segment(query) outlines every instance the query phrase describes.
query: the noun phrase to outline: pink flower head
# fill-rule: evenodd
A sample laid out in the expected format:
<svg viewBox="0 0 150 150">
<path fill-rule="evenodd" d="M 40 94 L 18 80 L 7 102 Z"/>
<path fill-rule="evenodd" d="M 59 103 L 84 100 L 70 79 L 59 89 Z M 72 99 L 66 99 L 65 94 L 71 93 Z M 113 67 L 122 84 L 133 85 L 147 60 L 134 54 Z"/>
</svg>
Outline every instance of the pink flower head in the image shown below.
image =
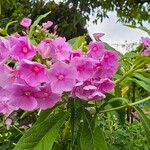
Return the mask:
<svg viewBox="0 0 150 150">
<path fill-rule="evenodd" d="M 25 27 L 29 27 L 31 24 L 32 20 L 29 18 L 23 18 L 20 23 L 21 25 Z"/>
<path fill-rule="evenodd" d="M 0 37 L 0 63 L 4 62 L 8 59 L 10 51 L 10 45 L 8 40 L 2 37 Z"/>
<path fill-rule="evenodd" d="M 115 87 L 115 83 L 111 80 L 107 78 L 103 79 L 100 79 L 102 80 L 95 82 L 95 86 L 97 87 L 100 92 L 105 93 L 111 92 L 114 87 Z"/>
<path fill-rule="evenodd" d="M 70 55 L 71 51 L 71 47 L 67 41 L 66 43 L 66 38 L 59 37 L 57 38 L 53 41 L 54 50 L 55 50 L 56 59 L 60 61 L 67 60 L 69 60 Z"/>
<path fill-rule="evenodd" d="M 53 24 L 53 22 L 52 21 L 49 21 L 42 23 L 42 26 L 46 29 L 50 28 Z"/>
<path fill-rule="evenodd" d="M 51 86 L 52 92 L 60 94 L 65 91 L 71 91 L 73 88 L 76 82 L 76 72 L 74 68 L 74 67 L 71 66 L 63 62 L 59 62 L 59 61 L 55 63 L 51 66 L 51 68 L 49 72 L 49 79 Z"/>
<path fill-rule="evenodd" d="M 12 105 L 18 108 L 20 108 L 27 111 L 31 111 L 35 109 L 36 107 L 37 109 L 37 102 L 35 96 L 38 91 L 39 93 L 39 90 L 37 88 L 33 87 L 30 86 L 25 83 L 20 83 L 22 84 L 14 84 L 11 90 L 12 94 L 11 98 L 12 102 Z"/>
<path fill-rule="evenodd" d="M 95 100 L 93 101 L 97 100 L 100 100 L 105 98 L 105 95 L 99 91 L 98 91 L 96 86 L 95 86 L 89 81 L 84 81 L 86 82 L 81 82 L 77 83 L 75 87 L 74 87 L 72 91 L 72 95 L 84 100 Z"/>
<path fill-rule="evenodd" d="M 150 38 L 148 37 L 141 37 L 142 41 L 144 45 L 145 46 L 146 46 L 150 47 Z"/>
<path fill-rule="evenodd" d="M 149 56 L 150 54 L 150 48 L 148 48 L 144 50 L 143 53 L 144 55 Z"/>
<path fill-rule="evenodd" d="M 36 98 L 38 103 L 38 107 L 41 109 L 42 109 L 46 110 L 45 109 L 53 107 L 60 99 L 60 95 L 56 94 L 51 91 L 51 88 L 49 84 L 47 85 L 43 85 L 45 86 L 40 87 L 40 91 L 36 94 Z"/>
<path fill-rule="evenodd" d="M 23 36 L 25 37 L 14 38 L 16 37 L 12 37 L 11 36 L 10 41 L 12 41 L 13 45 L 12 46 L 12 50 L 11 55 L 13 59 L 20 61 L 23 59 L 31 59 L 35 56 L 36 52 L 35 48 L 32 44 L 27 37 Z"/>
<path fill-rule="evenodd" d="M 93 67 L 94 66 L 91 59 L 87 58 L 78 57 L 74 57 L 71 62 L 71 65 L 75 67 L 77 72 L 77 79 L 80 81 L 84 81 L 88 79 L 92 76 L 94 72 Z"/>
<path fill-rule="evenodd" d="M 100 38 L 106 34 L 103 33 L 94 33 L 93 35 L 96 41 L 101 41 Z"/>
<path fill-rule="evenodd" d="M 118 63 L 118 56 L 116 52 L 112 51 L 108 50 L 110 51 L 105 51 L 105 52 L 100 62 L 96 63 L 95 67 L 95 71 L 94 76 L 96 78 L 111 78 L 116 72 L 119 64 Z"/>
<path fill-rule="evenodd" d="M 7 91 L 1 88 L 0 89 L 0 113 L 2 113 L 7 116 L 11 114 L 14 110 L 17 110 L 17 108 L 11 104 L 11 102 L 10 93 Z"/>
<path fill-rule="evenodd" d="M 104 44 L 100 41 L 98 42 L 90 42 L 89 45 L 89 50 L 87 54 L 88 57 L 96 59 L 101 59 L 101 58 L 103 55 L 105 51 L 104 46 Z"/>
<path fill-rule="evenodd" d="M 47 81 L 47 72 L 44 65 L 41 64 L 37 62 L 34 62 L 27 60 L 24 59 L 21 64 L 19 69 L 20 77 L 20 78 L 25 80 L 30 86 L 36 86 L 41 85 L 39 84 Z"/>
<path fill-rule="evenodd" d="M 53 48 L 52 47 L 52 40 L 48 39 L 43 39 L 45 40 L 42 40 L 39 44 L 37 48 L 38 52 L 40 53 L 43 58 L 49 58 L 53 56 L 54 56 L 55 52 Z"/>
</svg>

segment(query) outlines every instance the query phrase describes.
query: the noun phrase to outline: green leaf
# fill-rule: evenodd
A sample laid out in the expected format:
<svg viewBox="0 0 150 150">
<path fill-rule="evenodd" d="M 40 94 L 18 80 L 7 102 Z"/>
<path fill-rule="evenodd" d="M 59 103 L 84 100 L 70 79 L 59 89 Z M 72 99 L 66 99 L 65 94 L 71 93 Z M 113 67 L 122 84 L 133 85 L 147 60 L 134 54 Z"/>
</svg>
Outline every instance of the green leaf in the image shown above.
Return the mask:
<svg viewBox="0 0 150 150">
<path fill-rule="evenodd" d="M 144 82 L 147 84 L 150 84 L 150 79 L 146 77 L 139 73 L 135 73 L 134 76 L 135 77 Z"/>
<path fill-rule="evenodd" d="M 83 124 L 81 133 L 80 138 L 80 142 L 81 150 L 107 150 L 107 145 L 105 141 L 103 133 L 100 127 L 98 127 L 93 130 L 92 124 L 90 119 L 84 111 L 84 122 Z"/>
<path fill-rule="evenodd" d="M 132 79 L 132 80 L 143 88 L 148 92 L 150 93 L 150 85 L 149 85 L 142 81 L 134 79 Z"/>
<path fill-rule="evenodd" d="M 10 26 L 15 23 L 17 23 L 17 21 L 13 21 L 9 22 L 6 26 L 5 29 L 7 31 L 9 27 Z"/>
<path fill-rule="evenodd" d="M 127 103 L 127 99 L 126 99 L 122 97 L 117 97 L 119 98 L 113 98 L 110 100 L 109 101 L 110 104 L 113 108 L 121 106 L 126 103 Z M 119 120 L 122 125 L 125 123 L 125 108 L 117 110 L 116 111 L 116 116 L 117 116 Z"/>
<path fill-rule="evenodd" d="M 136 110 L 138 113 L 142 123 L 145 130 L 146 135 L 148 140 L 149 146 L 150 144 L 150 120 L 138 106 L 134 107 L 136 108 Z"/>
<path fill-rule="evenodd" d="M 97 126 L 99 127 L 96 127 L 95 131 L 94 129 L 94 138 L 95 144 L 97 148 L 97 150 L 107 150 L 108 148 L 107 147 L 107 143 L 106 143 L 103 131 L 101 128 L 102 127 Z"/>
<path fill-rule="evenodd" d="M 51 11 L 43 15 L 40 15 L 34 22 L 31 26 L 30 29 L 29 34 L 29 38 L 32 39 L 32 36 L 35 30 L 35 28 L 43 18 L 44 18 L 51 13 Z"/>
<path fill-rule="evenodd" d="M 122 57 L 125 58 L 132 58 L 136 57 L 140 55 L 139 53 L 133 52 L 132 51 L 130 52 L 124 53 L 126 54 Z"/>
<path fill-rule="evenodd" d="M 71 44 L 73 49 L 75 50 L 79 49 L 82 45 L 86 44 L 85 36 L 80 36 L 69 40 L 68 42 Z"/>
<path fill-rule="evenodd" d="M 66 112 L 62 112 L 57 114 L 48 116 L 43 122 L 41 119 L 41 123 L 39 123 L 35 124 L 32 128 L 27 131 L 19 141 L 14 149 L 15 150 L 51 150 L 52 147 L 55 141 L 59 134 L 59 130 L 60 128 L 64 123 L 67 116 L 67 114 Z"/>
</svg>

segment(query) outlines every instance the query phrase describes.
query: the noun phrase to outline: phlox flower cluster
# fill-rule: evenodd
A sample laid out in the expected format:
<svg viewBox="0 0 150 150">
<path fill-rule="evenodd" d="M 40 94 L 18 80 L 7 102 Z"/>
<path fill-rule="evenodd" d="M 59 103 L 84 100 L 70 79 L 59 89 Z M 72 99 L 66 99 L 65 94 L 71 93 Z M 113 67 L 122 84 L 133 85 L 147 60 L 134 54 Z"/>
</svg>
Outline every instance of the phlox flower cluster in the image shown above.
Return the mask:
<svg viewBox="0 0 150 150">
<path fill-rule="evenodd" d="M 116 72 L 118 65 L 118 57 L 116 52 L 110 50 L 106 50 L 104 44 L 100 41 L 94 42 L 90 42 L 88 46 L 88 53 L 83 53 L 81 49 L 77 50 L 73 50 L 72 46 L 67 42 L 65 37 L 59 37 L 52 39 L 47 38 L 42 40 L 37 46 L 33 45 L 27 36 L 16 35 L 12 35 L 5 38 L 3 37 L 0 38 L 0 106 L 0 112 L 8 116 L 11 113 L 15 110 L 21 109 L 27 111 L 32 111 L 36 109 L 45 109 L 53 107 L 57 102 L 61 101 L 62 96 L 66 91 L 70 97 L 78 98 L 83 100 L 92 101 L 97 101 L 101 100 L 105 98 L 105 94 L 111 92 L 115 85 L 112 79 L 113 76 Z M 50 26 L 51 21 L 46 23 Z M 45 26 L 47 24 L 42 24 Z"/>
</svg>

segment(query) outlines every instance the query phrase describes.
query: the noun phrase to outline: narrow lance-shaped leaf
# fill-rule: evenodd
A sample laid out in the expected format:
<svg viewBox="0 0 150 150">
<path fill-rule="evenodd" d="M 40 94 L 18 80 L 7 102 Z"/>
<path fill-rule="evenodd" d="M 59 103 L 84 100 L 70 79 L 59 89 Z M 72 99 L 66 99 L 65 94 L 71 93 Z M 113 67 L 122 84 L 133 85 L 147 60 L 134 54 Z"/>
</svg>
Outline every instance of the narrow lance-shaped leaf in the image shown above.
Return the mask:
<svg viewBox="0 0 150 150">
<path fill-rule="evenodd" d="M 150 144 L 150 118 L 147 117 L 141 109 L 137 106 L 138 107 L 135 107 L 137 112 L 138 112 L 140 118 L 142 123 L 145 130 L 146 135 L 148 140 L 149 146 Z"/>
<path fill-rule="evenodd" d="M 82 130 L 80 138 L 80 144 L 81 150 L 106 150 L 108 149 L 105 140 L 103 133 L 103 131 L 99 128 L 101 127 L 97 127 L 96 129 L 93 129 L 92 124 L 93 126 L 93 121 L 91 124 L 91 121 L 89 117 L 87 116 L 86 115 L 84 111 L 84 122 L 82 128 Z"/>
<path fill-rule="evenodd" d="M 67 116 L 67 114 L 66 112 L 63 112 L 47 117 L 47 119 L 43 119 L 45 120 L 40 122 L 42 123 L 38 123 L 26 132 L 23 136 L 19 141 L 16 146 L 14 150 L 51 150 L 52 147 L 59 133 L 60 128 L 64 123 Z"/>
<path fill-rule="evenodd" d="M 34 32 L 35 28 L 43 18 L 44 18 L 49 14 L 50 14 L 51 11 L 43 15 L 40 15 L 34 22 L 31 26 L 30 29 L 29 34 L 29 38 L 32 39 L 32 36 Z"/>
</svg>

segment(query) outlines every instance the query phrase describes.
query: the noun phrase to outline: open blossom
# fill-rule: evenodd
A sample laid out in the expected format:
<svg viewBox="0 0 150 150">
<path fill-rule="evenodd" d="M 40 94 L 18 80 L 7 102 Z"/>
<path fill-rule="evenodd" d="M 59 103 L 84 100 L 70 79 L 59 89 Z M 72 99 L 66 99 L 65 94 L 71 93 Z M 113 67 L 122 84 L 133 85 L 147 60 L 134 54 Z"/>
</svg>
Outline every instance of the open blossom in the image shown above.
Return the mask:
<svg viewBox="0 0 150 150">
<path fill-rule="evenodd" d="M 89 49 L 87 55 L 88 57 L 96 59 L 101 59 L 101 58 L 103 55 L 105 51 L 104 44 L 100 41 L 98 42 L 90 42 L 89 45 Z"/>
<path fill-rule="evenodd" d="M 144 50 L 143 53 L 145 55 L 150 56 L 150 48 L 148 48 Z"/>
<path fill-rule="evenodd" d="M 95 64 L 95 70 L 94 77 L 97 78 L 111 78 L 116 72 L 119 64 L 118 63 L 118 56 L 116 52 L 112 51 L 105 51 L 105 52 L 101 60 Z"/>
<path fill-rule="evenodd" d="M 0 65 L 0 87 L 4 88 L 2 89 L 7 89 L 11 87 L 13 83 L 16 83 L 20 81 L 21 79 L 20 80 L 20 75 L 18 69 L 19 68 L 10 68 L 9 66 L 5 65 Z"/>
<path fill-rule="evenodd" d="M 80 81 L 84 81 L 88 79 L 92 76 L 94 72 L 93 67 L 93 63 L 91 59 L 79 57 L 74 57 L 71 62 L 71 65 L 75 67 L 77 72 L 77 79 Z"/>
<path fill-rule="evenodd" d="M 8 86 L 11 81 L 10 80 L 10 74 L 11 70 L 8 66 L 4 65 L 1 64 L 0 67 L 0 87 L 4 88 Z"/>
<path fill-rule="evenodd" d="M 31 24 L 32 20 L 29 18 L 23 18 L 20 23 L 21 25 L 25 27 L 29 27 Z"/>
<path fill-rule="evenodd" d="M 50 28 L 53 24 L 53 22 L 52 21 L 49 21 L 42 23 L 42 26 L 46 29 Z"/>
<path fill-rule="evenodd" d="M 56 59 L 60 61 L 67 60 L 69 60 L 70 55 L 71 51 L 71 47 L 67 41 L 66 43 L 66 38 L 59 37 L 57 38 L 53 41 L 54 50 L 55 50 Z"/>
<path fill-rule="evenodd" d="M 115 87 L 115 83 L 111 80 L 107 78 L 103 79 L 99 79 L 101 80 L 95 82 L 95 86 L 97 87 L 98 91 L 103 92 L 101 93 L 106 93 L 111 92 L 114 87 Z"/>
<path fill-rule="evenodd" d="M 53 107 L 58 101 L 60 101 L 61 98 L 59 94 L 53 93 L 51 90 L 50 84 L 47 84 L 45 85 L 41 87 L 40 86 L 40 90 L 36 95 L 36 99 L 38 103 L 38 104 L 37 108 L 38 107 L 41 109 L 45 110 L 45 109 Z"/>
<path fill-rule="evenodd" d="M 72 91 L 72 95 L 84 100 L 91 100 L 95 101 L 100 100 L 105 98 L 105 96 L 102 92 L 98 91 L 97 87 L 90 82 L 92 81 L 87 81 L 83 82 L 80 82 L 76 84 Z"/>
<path fill-rule="evenodd" d="M 103 33 L 94 33 L 93 35 L 96 41 L 101 41 L 100 38 L 106 34 Z"/>
<path fill-rule="evenodd" d="M 73 49 L 70 54 L 70 60 L 74 58 L 75 57 L 82 57 L 83 55 L 81 50 L 77 50 L 73 51 Z"/>
<path fill-rule="evenodd" d="M 47 38 L 47 39 L 42 40 L 37 47 L 38 52 L 40 53 L 43 58 L 49 58 L 55 55 L 55 52 L 52 44 L 52 40 Z"/>
<path fill-rule="evenodd" d="M 47 81 L 47 72 L 45 66 L 37 62 L 35 62 L 24 59 L 21 64 L 19 68 L 20 78 L 25 80 L 30 86 L 34 86 L 41 85 L 39 84 Z"/>
<path fill-rule="evenodd" d="M 146 46 L 150 47 L 150 38 L 148 37 L 143 37 L 141 38 L 144 45 L 145 46 Z"/>
<path fill-rule="evenodd" d="M 31 111 L 35 109 L 36 107 L 37 109 L 37 103 L 36 98 L 35 96 L 38 91 L 39 93 L 39 89 L 38 89 L 34 87 L 32 87 L 27 84 L 22 82 L 23 83 L 14 84 L 12 88 L 11 89 L 12 94 L 11 97 L 11 101 L 13 102 L 11 102 L 14 107 L 20 108 L 27 111 Z"/>
<path fill-rule="evenodd" d="M 9 56 L 10 52 L 10 45 L 8 40 L 2 37 L 0 37 L 0 63 L 5 62 L 5 60 L 7 60 Z"/>
<path fill-rule="evenodd" d="M 2 88 L 0 88 L 0 113 L 2 113 L 6 115 L 7 116 L 10 114 L 15 110 L 17 110 L 17 107 L 16 107 L 11 104 L 11 100 L 10 93 L 6 90 Z"/>
<path fill-rule="evenodd" d="M 20 61 L 23 59 L 31 59 L 35 56 L 36 52 L 35 48 L 26 36 L 22 37 L 16 38 L 14 37 L 12 37 L 8 40 L 12 41 L 13 45 L 12 46 L 11 55 L 13 59 Z"/>
<path fill-rule="evenodd" d="M 63 63 L 65 62 L 58 62 L 60 61 L 57 62 L 52 65 L 50 70 L 49 71 L 49 79 L 52 91 L 52 92 L 61 94 L 62 92 L 67 91 L 71 91 L 73 88 L 76 82 L 76 70 L 70 65 Z"/>
</svg>

